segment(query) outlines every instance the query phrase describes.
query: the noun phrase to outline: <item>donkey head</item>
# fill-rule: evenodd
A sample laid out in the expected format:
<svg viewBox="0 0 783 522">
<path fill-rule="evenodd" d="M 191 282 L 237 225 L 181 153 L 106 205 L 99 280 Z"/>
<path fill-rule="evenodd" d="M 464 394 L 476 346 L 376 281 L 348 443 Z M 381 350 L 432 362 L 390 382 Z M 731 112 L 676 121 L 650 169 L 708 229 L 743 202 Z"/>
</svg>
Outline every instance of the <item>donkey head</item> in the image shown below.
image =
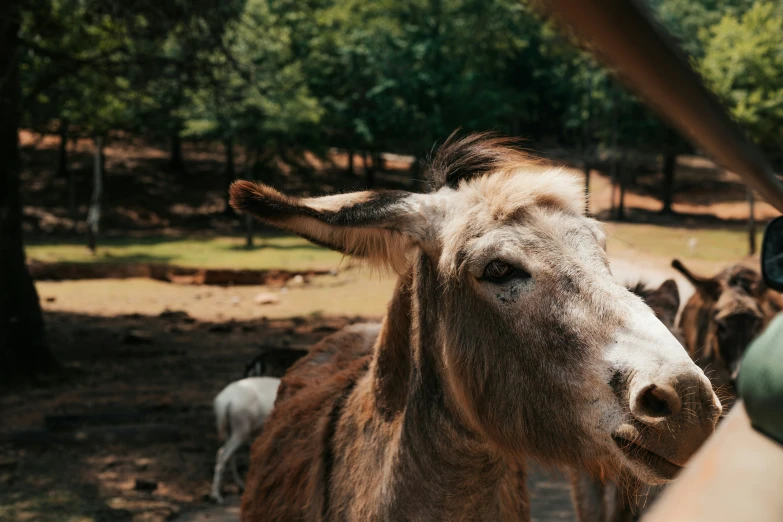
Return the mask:
<svg viewBox="0 0 783 522">
<path fill-rule="evenodd" d="M 702 359 L 704 364 L 713 364 L 716 382 L 722 383 L 734 380 L 739 370 L 744 352 L 752 340 L 760 333 L 768 318 L 765 312 L 768 291 L 761 276 L 755 271 L 740 265 L 733 265 L 711 278 L 694 275 L 678 260 L 674 260 L 671 265 L 683 274 L 692 284 L 696 291 L 686 306 L 698 309 L 698 324 L 685 324 L 697 338 L 700 352 L 696 355 Z"/>
<path fill-rule="evenodd" d="M 661 284 L 658 288 L 652 289 L 645 284 L 640 282 L 633 286 L 629 286 L 629 290 L 643 299 L 645 303 L 649 306 L 658 319 L 671 331 L 675 332 L 675 320 L 680 304 L 680 297 L 678 288 L 676 282 L 672 279 L 668 279 Z"/>
<path fill-rule="evenodd" d="M 476 135 L 460 140 L 449 140 L 439 151 L 430 168 L 432 192 L 421 194 L 397 191 L 370 191 L 312 198 L 291 198 L 263 185 L 238 181 L 231 188 L 232 206 L 326 247 L 393 267 L 410 278 L 411 324 L 397 326 L 410 336 L 412 372 L 398 371 L 388 378 L 409 379 L 410 388 L 435 381 L 430 396 L 440 396 L 451 416 L 503 458 L 535 457 L 549 462 L 582 465 L 598 471 L 615 471 L 628 466 L 645 482 L 667 481 L 713 430 L 721 408 L 707 378 L 643 301 L 613 279 L 605 250 L 605 235 L 597 222 L 583 215 L 584 199 L 579 182 L 569 175 L 537 164 L 503 139 Z"/>
</svg>

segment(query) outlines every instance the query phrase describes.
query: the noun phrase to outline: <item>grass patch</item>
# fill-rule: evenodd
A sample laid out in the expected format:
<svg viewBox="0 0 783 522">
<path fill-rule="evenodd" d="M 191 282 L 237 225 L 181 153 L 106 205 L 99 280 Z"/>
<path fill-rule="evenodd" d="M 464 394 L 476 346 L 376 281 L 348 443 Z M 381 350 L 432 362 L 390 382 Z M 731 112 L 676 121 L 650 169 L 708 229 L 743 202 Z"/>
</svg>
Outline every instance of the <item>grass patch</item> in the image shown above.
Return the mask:
<svg viewBox="0 0 783 522">
<path fill-rule="evenodd" d="M 344 259 L 341 254 L 314 245 L 296 236 L 279 236 L 257 237 L 255 249 L 247 250 L 244 245 L 244 238 L 222 236 L 210 238 L 178 239 L 164 237 L 142 238 L 109 238 L 102 240 L 94 257 L 82 242 L 44 241 L 29 241 L 26 247 L 27 257 L 48 262 L 82 262 L 138 263 L 142 262 L 165 263 L 189 267 L 251 269 L 282 269 L 297 270 L 321 268 L 337 268 Z M 637 254 L 670 259 L 676 257 L 716 262 L 733 262 L 748 256 L 748 235 L 744 230 L 699 229 L 640 224 L 606 223 L 609 254 Z M 763 234 L 759 231 L 757 243 L 760 247 Z"/>
<path fill-rule="evenodd" d="M 747 231 L 741 230 L 711 229 L 697 229 L 640 224 L 609 223 L 605 225 L 608 237 L 607 246 L 610 255 L 620 252 L 631 252 L 663 258 L 686 258 L 717 262 L 732 262 L 747 257 L 749 253 L 749 244 Z M 760 250 L 763 231 L 757 233 L 757 246 Z"/>
<path fill-rule="evenodd" d="M 28 258 L 46 262 L 77 262 L 84 263 L 99 262 L 122 263 L 167 263 L 181 266 L 211 268 L 256 269 L 284 269 L 295 270 L 317 268 L 334 268 L 341 264 L 342 254 L 313 245 L 297 236 L 277 236 L 256 238 L 256 246 L 252 250 L 244 247 L 244 238 L 223 236 L 223 237 L 189 239 L 157 238 L 108 238 L 101 241 L 94 257 L 83 243 L 55 241 L 29 241 L 25 247 Z"/>
</svg>

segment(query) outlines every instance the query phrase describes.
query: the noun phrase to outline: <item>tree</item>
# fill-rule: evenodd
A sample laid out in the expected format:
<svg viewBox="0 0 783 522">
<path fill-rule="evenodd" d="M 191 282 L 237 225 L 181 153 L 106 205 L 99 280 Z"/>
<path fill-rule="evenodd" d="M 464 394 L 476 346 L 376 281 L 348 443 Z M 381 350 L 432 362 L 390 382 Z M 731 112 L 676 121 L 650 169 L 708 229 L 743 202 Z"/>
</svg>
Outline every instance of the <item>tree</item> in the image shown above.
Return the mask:
<svg viewBox="0 0 783 522">
<path fill-rule="evenodd" d="M 18 33 L 21 21 L 17 0 L 8 0 L 0 4 L 0 112 L 3 116 L 0 120 L 0 253 L 0 349 L 0 373 L 10 376 L 46 371 L 54 364 L 46 340 L 42 314 L 36 289 L 26 268 L 21 226 L 22 210 L 19 191 L 19 172 L 18 129 L 20 118 L 20 95 Z"/>
<path fill-rule="evenodd" d="M 698 67 L 710 86 L 729 108 L 733 116 L 747 129 L 754 140 L 767 150 L 776 151 L 780 148 L 780 138 L 783 127 L 783 82 L 780 75 L 783 70 L 783 55 L 780 44 L 783 33 L 783 7 L 780 3 L 762 2 L 755 4 L 741 16 L 730 14 L 724 16 L 718 23 L 703 34 L 705 54 Z"/>
<path fill-rule="evenodd" d="M 291 31 L 271 8 L 269 0 L 248 0 L 235 20 L 229 21 L 215 48 L 201 53 L 199 60 L 210 65 L 204 69 L 209 72 L 202 82 L 187 91 L 189 107 L 183 111 L 183 136 L 204 139 L 216 139 L 224 142 L 227 154 L 226 171 L 233 177 L 233 144 L 242 145 L 249 165 L 244 166 L 244 170 L 265 181 L 276 174 L 277 160 L 285 159 L 290 150 L 303 143 L 313 142 L 309 137 L 316 134 L 322 110 L 317 100 L 311 95 L 302 70 L 302 64 L 293 52 Z"/>
<path fill-rule="evenodd" d="M 130 91 L 130 79 L 143 77 L 140 72 L 171 61 L 168 57 L 160 55 L 158 42 L 170 32 L 172 27 L 183 20 L 198 18 L 209 33 L 218 32 L 232 5 L 221 4 L 217 6 L 209 0 L 188 2 L 173 0 L 140 4 L 91 0 L 29 0 L 22 5 L 16 0 L 0 2 L 0 158 L 0 373 L 8 375 L 29 374 L 51 368 L 54 364 L 46 342 L 43 319 L 37 292 L 26 268 L 21 223 L 22 215 L 19 188 L 19 166 L 18 133 L 23 109 L 25 121 L 44 128 L 53 120 L 68 121 L 68 132 L 79 130 L 101 138 L 118 124 L 118 119 L 126 113 L 127 101 L 122 95 L 136 95 Z"/>
<path fill-rule="evenodd" d="M 648 0 L 659 20 L 675 38 L 688 55 L 697 61 L 701 60 L 704 55 L 704 41 L 702 37 L 704 31 L 718 23 L 724 15 L 740 15 L 752 6 L 755 0 Z"/>
<path fill-rule="evenodd" d="M 663 194 L 662 199 L 663 205 L 661 213 L 666 214 L 671 214 L 672 212 L 673 189 L 677 159 L 677 155 L 672 153 L 668 153 L 664 155 L 663 168 L 662 168 L 664 177 L 663 188 Z"/>
</svg>

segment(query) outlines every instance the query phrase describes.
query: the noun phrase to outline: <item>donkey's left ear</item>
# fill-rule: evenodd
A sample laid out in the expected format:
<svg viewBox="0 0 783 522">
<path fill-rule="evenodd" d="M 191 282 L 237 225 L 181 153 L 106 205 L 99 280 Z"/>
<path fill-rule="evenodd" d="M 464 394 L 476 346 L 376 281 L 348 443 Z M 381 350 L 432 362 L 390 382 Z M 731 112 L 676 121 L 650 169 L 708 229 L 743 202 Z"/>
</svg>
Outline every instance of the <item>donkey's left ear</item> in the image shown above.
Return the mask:
<svg viewBox="0 0 783 522">
<path fill-rule="evenodd" d="M 674 327 L 675 320 L 680 304 L 680 297 L 678 288 L 676 282 L 672 279 L 668 279 L 661 284 L 657 289 L 651 292 L 645 299 L 647 303 L 653 310 L 663 324 L 670 328 Z"/>
<path fill-rule="evenodd" d="M 233 183 L 230 189 L 230 205 L 238 211 L 250 213 L 262 221 L 294 233 L 317 244 L 382 265 L 388 266 L 399 272 L 403 272 L 408 265 L 410 253 L 415 246 L 423 246 L 434 235 L 431 226 L 432 216 L 438 212 L 433 196 L 402 191 L 366 191 L 311 198 L 298 198 L 285 195 L 266 185 L 241 180 Z"/>
</svg>

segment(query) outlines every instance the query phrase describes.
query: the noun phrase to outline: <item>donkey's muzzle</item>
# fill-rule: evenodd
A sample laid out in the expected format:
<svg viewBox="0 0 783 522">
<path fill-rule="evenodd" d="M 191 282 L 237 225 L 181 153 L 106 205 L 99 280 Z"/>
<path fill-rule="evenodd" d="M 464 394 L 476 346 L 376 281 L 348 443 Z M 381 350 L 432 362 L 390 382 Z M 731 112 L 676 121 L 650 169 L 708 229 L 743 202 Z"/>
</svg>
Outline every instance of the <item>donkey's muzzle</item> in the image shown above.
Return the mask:
<svg viewBox="0 0 783 522">
<path fill-rule="evenodd" d="M 660 371 L 655 378 L 647 378 L 638 374 L 632 381 L 629 392 L 629 408 L 635 425 L 639 427 L 640 442 L 645 448 L 678 465 L 683 465 L 714 430 L 722 411 L 722 407 L 709 381 L 700 369 L 692 364 L 679 364 L 669 371 Z"/>
</svg>

